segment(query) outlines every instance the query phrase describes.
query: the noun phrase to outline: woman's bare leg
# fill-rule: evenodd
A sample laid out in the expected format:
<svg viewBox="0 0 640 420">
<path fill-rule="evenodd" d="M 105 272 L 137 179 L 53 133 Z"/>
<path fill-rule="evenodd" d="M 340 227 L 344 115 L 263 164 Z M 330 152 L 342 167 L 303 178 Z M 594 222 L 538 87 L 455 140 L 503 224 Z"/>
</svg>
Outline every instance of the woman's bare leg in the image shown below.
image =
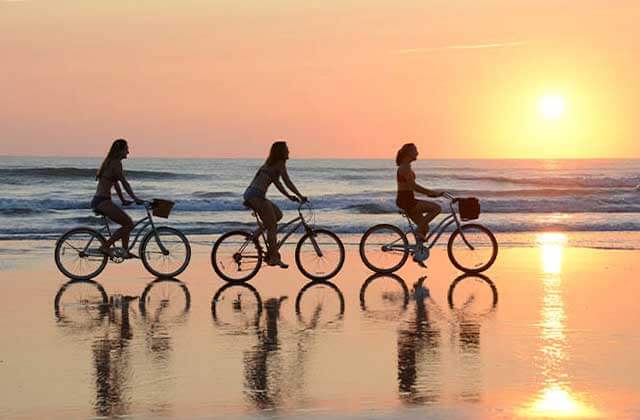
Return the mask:
<svg viewBox="0 0 640 420">
<path fill-rule="evenodd" d="M 417 239 L 422 242 L 426 236 L 429 230 L 429 224 L 437 215 L 441 213 L 441 206 L 437 203 L 424 200 L 418 200 L 417 204 L 413 208 L 409 215 L 412 220 L 418 225 L 417 232 L 421 237 Z"/>
<path fill-rule="evenodd" d="M 257 212 L 263 224 L 267 231 L 267 235 L 268 259 L 271 261 L 277 258 L 279 254 L 277 248 L 277 221 L 279 220 L 278 215 L 281 219 L 282 214 L 277 207 L 267 199 L 253 198 L 248 202 Z M 279 214 L 275 212 L 277 208 Z"/>
<path fill-rule="evenodd" d="M 104 248 L 109 249 L 117 240 L 122 239 L 123 249 L 128 250 L 130 233 L 133 228 L 133 223 L 131 218 L 119 207 L 109 200 L 110 201 L 104 201 L 95 208 L 105 215 L 109 219 L 121 225 L 121 228 L 115 231 L 109 240 L 105 243 Z"/>
</svg>

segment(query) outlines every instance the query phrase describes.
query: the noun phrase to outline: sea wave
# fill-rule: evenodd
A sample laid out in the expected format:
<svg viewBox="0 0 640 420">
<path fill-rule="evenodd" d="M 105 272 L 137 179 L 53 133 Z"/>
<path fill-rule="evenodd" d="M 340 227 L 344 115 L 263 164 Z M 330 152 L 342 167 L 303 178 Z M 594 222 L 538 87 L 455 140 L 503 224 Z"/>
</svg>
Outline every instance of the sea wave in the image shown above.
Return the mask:
<svg viewBox="0 0 640 420">
<path fill-rule="evenodd" d="M 626 194 L 608 195 L 604 192 L 589 194 L 580 192 L 563 195 L 557 191 L 550 194 L 511 194 L 496 192 L 492 196 L 488 194 L 476 194 L 479 199 L 483 213 L 622 213 L 640 213 L 640 194 Z M 381 214 L 397 212 L 394 193 L 376 194 L 343 194 L 312 196 L 310 201 L 316 211 L 362 214 Z M 33 216 L 51 211 L 82 210 L 90 211 L 90 200 L 51 198 L 0 198 L 0 215 Z M 248 210 L 243 206 L 241 197 L 225 193 L 202 193 L 198 197 L 174 198 L 175 204 L 173 214 L 184 212 L 235 212 Z M 284 199 L 277 198 L 273 200 L 282 209 L 291 210 L 296 208 L 296 204 Z M 448 210 L 448 200 L 437 200 L 444 210 Z M 127 210 L 136 210 L 135 206 Z"/>
</svg>

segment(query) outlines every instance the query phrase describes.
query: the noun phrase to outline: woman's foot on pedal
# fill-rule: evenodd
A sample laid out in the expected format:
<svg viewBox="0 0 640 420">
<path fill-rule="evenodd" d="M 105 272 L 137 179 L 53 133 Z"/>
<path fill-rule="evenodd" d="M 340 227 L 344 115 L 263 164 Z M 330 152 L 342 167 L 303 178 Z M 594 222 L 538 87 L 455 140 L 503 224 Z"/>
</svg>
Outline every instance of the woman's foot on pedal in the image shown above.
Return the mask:
<svg viewBox="0 0 640 420">
<path fill-rule="evenodd" d="M 429 250 L 425 247 L 422 245 L 417 245 L 413 256 L 413 261 L 417 263 L 419 265 L 424 268 L 427 268 L 423 261 L 424 261 L 428 258 L 429 254 Z"/>
<path fill-rule="evenodd" d="M 139 259 L 140 257 L 135 254 L 134 254 L 130 252 L 126 251 L 124 255 L 123 256 L 124 259 Z"/>
<path fill-rule="evenodd" d="M 286 269 L 290 266 L 289 265 L 283 262 L 280 258 L 281 257 L 275 257 L 267 260 L 267 265 L 272 266 L 277 266 L 281 268 Z"/>
</svg>

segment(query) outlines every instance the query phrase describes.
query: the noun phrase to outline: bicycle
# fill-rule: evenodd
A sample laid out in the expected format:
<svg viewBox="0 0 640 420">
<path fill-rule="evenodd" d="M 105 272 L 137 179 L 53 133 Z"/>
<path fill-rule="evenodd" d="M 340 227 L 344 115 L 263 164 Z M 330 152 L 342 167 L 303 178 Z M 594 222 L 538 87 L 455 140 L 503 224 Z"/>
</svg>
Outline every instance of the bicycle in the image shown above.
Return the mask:
<svg viewBox="0 0 640 420">
<path fill-rule="evenodd" d="M 176 229 L 165 226 L 158 226 L 154 223 L 153 216 L 168 218 L 171 206 L 167 207 L 167 201 L 155 199 L 151 201 L 144 201 L 143 205 L 147 215 L 136 222 L 132 231 L 136 233 L 135 238 L 129 243 L 128 252 L 133 249 L 143 233 L 139 246 L 139 255 L 145 268 L 156 277 L 174 277 L 183 272 L 189 263 L 191 255 L 191 248 L 188 240 L 184 234 Z M 123 262 L 125 253 L 121 247 L 114 247 L 113 255 L 108 255 L 100 250 L 111 233 L 107 217 L 98 211 L 93 211 L 96 215 L 101 216 L 103 227 L 98 230 L 87 227 L 80 227 L 69 230 L 60 237 L 56 244 L 54 254 L 55 262 L 59 270 L 66 276 L 75 280 L 87 280 L 97 276 L 105 269 L 108 260 L 118 264 Z"/>
<path fill-rule="evenodd" d="M 450 225 L 455 223 L 456 227 L 449 238 L 447 249 L 448 257 L 454 266 L 465 273 L 479 273 L 488 269 L 495 261 L 498 251 L 498 246 L 495 236 L 487 227 L 476 223 L 461 223 L 471 220 L 477 219 L 480 213 L 479 204 L 475 198 L 457 198 L 447 193 L 442 194 L 449 199 L 449 208 L 450 212 L 426 237 L 423 246 L 428 255 L 429 250 L 433 248 L 443 233 Z M 394 272 L 401 268 L 407 260 L 409 255 L 415 255 L 418 245 L 408 243 L 407 234 L 412 233 L 416 238 L 416 229 L 413 223 L 405 211 L 398 212 L 408 220 L 409 230 L 405 232 L 393 224 L 382 224 L 376 225 L 367 230 L 360 241 L 359 248 L 360 255 L 365 265 L 373 271 L 386 274 Z M 454 204 L 458 204 L 460 219 L 455 209 Z"/>
<path fill-rule="evenodd" d="M 297 209 L 298 216 L 278 228 L 277 233 L 287 232 L 277 243 L 277 249 L 281 248 L 289 237 L 301 228 L 304 233 L 298 242 L 295 251 L 295 258 L 296 264 L 303 275 L 312 280 L 317 281 L 327 280 L 335 276 L 342 268 L 345 257 L 344 247 L 337 235 L 327 229 L 317 229 L 309 223 L 302 210 L 305 208 L 309 210 L 313 219 L 313 208 L 307 203 L 300 202 Z M 257 213 L 246 201 L 244 206 L 252 210 L 252 214 L 256 217 L 258 228 L 252 232 L 240 230 L 225 233 L 214 243 L 211 254 L 211 263 L 216 273 L 227 282 L 245 282 L 254 277 L 260 269 L 263 261 L 267 256 L 266 251 L 267 247 L 266 230 Z M 265 245 L 264 249 L 260 242 L 261 237 Z"/>
</svg>

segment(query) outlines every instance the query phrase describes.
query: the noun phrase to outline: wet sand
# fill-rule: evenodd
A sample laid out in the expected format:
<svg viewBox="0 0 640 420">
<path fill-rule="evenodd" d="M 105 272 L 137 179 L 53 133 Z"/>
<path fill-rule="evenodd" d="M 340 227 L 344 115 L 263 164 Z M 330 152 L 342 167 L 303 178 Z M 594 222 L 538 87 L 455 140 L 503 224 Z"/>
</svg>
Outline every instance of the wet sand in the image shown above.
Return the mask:
<svg viewBox="0 0 640 420">
<path fill-rule="evenodd" d="M 434 250 L 427 271 L 410 262 L 394 276 L 371 278 L 354 247 L 348 246 L 346 265 L 331 285 L 310 286 L 294 265 L 291 246 L 284 255 L 291 269 L 264 268 L 249 284 L 220 290 L 224 285 L 209 266 L 208 247 L 196 245 L 190 268 L 176 281 L 156 282 L 137 261 L 110 266 L 92 283 L 68 285 L 55 266 L 46 242 L 39 242 L 37 251 L 24 253 L 25 244 L 4 242 L 0 260 L 1 291 L 0 296 L 0 418 L 83 418 L 111 416 L 190 418 L 425 418 L 599 417 L 640 418 L 640 359 L 638 251 L 581 249 L 565 246 L 567 239 L 549 235 L 540 238 L 537 248 L 501 248 L 497 263 L 482 277 L 464 277 L 451 266 L 443 249 Z M 138 298 L 122 304 L 120 296 L 141 297 L 146 289 L 143 307 Z M 116 301 L 114 305 L 101 305 L 110 296 Z M 217 294 L 214 317 L 211 300 Z"/>
</svg>

